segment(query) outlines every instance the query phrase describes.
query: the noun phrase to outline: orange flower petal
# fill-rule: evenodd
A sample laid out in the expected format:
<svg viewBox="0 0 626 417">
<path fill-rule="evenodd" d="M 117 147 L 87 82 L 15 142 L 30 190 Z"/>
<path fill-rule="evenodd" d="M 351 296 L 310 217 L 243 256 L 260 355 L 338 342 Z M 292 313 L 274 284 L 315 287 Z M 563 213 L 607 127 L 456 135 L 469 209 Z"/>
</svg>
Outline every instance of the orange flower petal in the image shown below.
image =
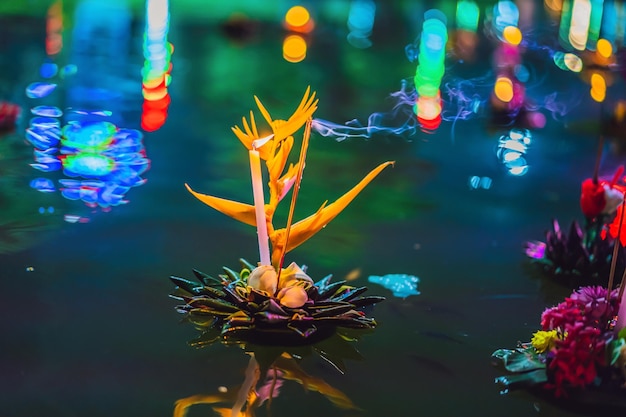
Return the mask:
<svg viewBox="0 0 626 417">
<path fill-rule="evenodd" d="M 189 185 L 185 184 L 188 191 L 198 199 L 209 206 L 222 213 L 237 220 L 252 226 L 256 226 L 255 209 L 253 205 L 238 202 L 221 198 L 194 192 Z"/>
<path fill-rule="evenodd" d="M 369 173 L 353 188 L 327 207 L 323 205 L 316 213 L 292 225 L 286 250 L 287 253 L 292 250 L 307 240 L 319 231 L 342 211 L 346 208 L 349 203 L 386 167 L 394 164 L 394 161 L 388 161 L 381 164 Z M 285 228 L 274 231 L 270 236 L 273 250 L 272 259 L 273 264 L 279 260 L 282 250 L 285 245 Z"/>
</svg>

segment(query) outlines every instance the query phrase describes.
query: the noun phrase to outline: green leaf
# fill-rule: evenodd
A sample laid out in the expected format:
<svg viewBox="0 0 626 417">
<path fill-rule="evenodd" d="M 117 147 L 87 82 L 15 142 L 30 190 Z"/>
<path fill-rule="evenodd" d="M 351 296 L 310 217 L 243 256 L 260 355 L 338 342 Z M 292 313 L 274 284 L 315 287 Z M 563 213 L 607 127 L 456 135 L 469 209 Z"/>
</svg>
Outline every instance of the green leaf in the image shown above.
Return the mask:
<svg viewBox="0 0 626 417">
<path fill-rule="evenodd" d="M 532 345 L 525 345 L 514 350 L 506 349 L 499 349 L 492 354 L 492 357 L 500 361 L 501 365 L 507 370 L 514 373 L 521 373 L 539 369 L 545 369 L 546 365 L 542 361 L 540 356 L 536 352 Z"/>
<path fill-rule="evenodd" d="M 542 384 L 547 382 L 547 375 L 545 371 L 540 369 L 529 372 L 512 375 L 503 376 L 496 378 L 495 382 L 502 385 L 508 389 L 512 389 L 516 388 L 521 385 L 533 385 Z"/>
<path fill-rule="evenodd" d="M 616 340 L 611 341 L 609 345 L 609 350 L 611 358 L 610 359 L 610 365 L 614 365 L 620 357 L 622 348 L 626 344 L 626 340 L 624 338 L 620 338 Z M 620 330 L 620 335 L 624 330 L 623 328 L 621 332 Z"/>
</svg>

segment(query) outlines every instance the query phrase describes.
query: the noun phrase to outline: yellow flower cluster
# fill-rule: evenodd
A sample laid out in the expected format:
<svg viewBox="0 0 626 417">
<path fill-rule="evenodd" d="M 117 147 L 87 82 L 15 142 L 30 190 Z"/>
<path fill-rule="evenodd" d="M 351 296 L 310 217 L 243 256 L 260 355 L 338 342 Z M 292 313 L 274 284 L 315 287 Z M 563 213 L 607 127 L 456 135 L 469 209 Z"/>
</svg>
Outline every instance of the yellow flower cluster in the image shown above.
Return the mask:
<svg viewBox="0 0 626 417">
<path fill-rule="evenodd" d="M 557 330 L 553 330 L 547 331 L 540 330 L 533 334 L 531 341 L 531 343 L 538 353 L 542 353 L 553 348 L 554 347 L 555 339 L 557 339 Z"/>
</svg>

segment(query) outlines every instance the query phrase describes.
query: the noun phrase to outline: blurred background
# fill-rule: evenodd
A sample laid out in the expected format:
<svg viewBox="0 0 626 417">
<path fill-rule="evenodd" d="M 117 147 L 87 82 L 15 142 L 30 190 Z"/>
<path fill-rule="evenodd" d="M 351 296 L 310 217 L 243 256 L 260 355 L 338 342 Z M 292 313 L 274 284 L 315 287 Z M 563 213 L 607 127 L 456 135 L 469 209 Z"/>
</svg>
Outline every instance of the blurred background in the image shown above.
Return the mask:
<svg viewBox="0 0 626 417">
<path fill-rule="evenodd" d="M 608 0 L 428 1 L 320 0 L 313 1 L 83 0 L 0 0 L 0 387 L 0 416 L 170 416 L 177 400 L 241 384 L 248 359 L 241 349 L 217 345 L 197 350 L 187 344 L 197 331 L 179 323 L 169 275 L 191 278 L 193 267 L 216 276 L 224 265 L 236 269 L 239 257 L 257 262 L 256 231 L 204 206 L 185 190 L 185 182 L 199 192 L 252 203 L 247 153 L 230 130 L 254 109 L 259 126 L 264 124 L 253 99 L 256 94 L 276 119 L 289 118 L 309 85 L 320 99 L 295 216 L 299 220 L 342 195 L 380 162 L 395 160 L 355 201 L 320 233 L 288 255 L 287 261 L 306 265 L 315 281 L 328 275 L 370 287 L 368 293 L 388 297 L 372 311 L 380 327 L 355 344 L 364 359 L 349 362 L 343 375 L 319 357 L 304 358 L 302 368 L 346 394 L 360 409 L 345 410 L 293 381 L 285 382 L 270 411 L 259 409 L 258 415 L 388 416 L 397 415 L 571 416 L 560 406 L 517 392 L 502 395 L 493 380 L 503 372 L 491 366 L 491 352 L 529 339 L 538 328 L 541 313 L 573 290 L 537 273 L 523 251 L 524 241 L 542 240 L 553 219 L 583 221 L 579 206 L 581 182 L 592 175 L 600 146 L 600 176 L 610 178 L 624 159 L 624 44 L 626 5 Z M 417 295 L 397 294 L 367 278 L 392 274 L 418 277 Z M 209 404 L 189 408 L 188 416 L 216 415 Z M 286 222 L 286 207 L 281 207 L 274 224 Z"/>
</svg>

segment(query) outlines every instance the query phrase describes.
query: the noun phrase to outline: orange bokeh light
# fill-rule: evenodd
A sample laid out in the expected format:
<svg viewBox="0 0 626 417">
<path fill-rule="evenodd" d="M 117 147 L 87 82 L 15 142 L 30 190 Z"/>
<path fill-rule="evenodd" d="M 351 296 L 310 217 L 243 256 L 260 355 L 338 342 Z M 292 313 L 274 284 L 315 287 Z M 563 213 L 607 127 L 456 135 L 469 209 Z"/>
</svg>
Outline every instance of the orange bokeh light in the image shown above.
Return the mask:
<svg viewBox="0 0 626 417">
<path fill-rule="evenodd" d="M 504 40 L 510 44 L 515 46 L 520 44 L 522 40 L 522 34 L 519 28 L 515 26 L 508 26 L 504 28 L 503 32 L 503 36 Z"/>
<path fill-rule="evenodd" d="M 612 55 L 613 51 L 613 49 L 612 45 L 608 40 L 602 38 L 597 41 L 596 48 L 597 54 L 604 58 L 608 58 Z"/>
<path fill-rule="evenodd" d="M 308 11 L 305 7 L 301 6 L 294 6 L 288 10 L 285 16 L 285 20 L 287 24 L 294 26 L 303 26 L 310 20 L 310 15 Z"/>
<path fill-rule="evenodd" d="M 601 74 L 597 73 L 593 73 L 591 76 L 590 81 L 591 87 L 592 89 L 601 90 L 606 90 L 606 82 L 604 78 Z"/>
<path fill-rule="evenodd" d="M 590 95 L 595 102 L 601 102 L 605 100 L 606 94 L 606 80 L 601 74 L 597 73 L 593 73 L 591 76 L 590 81 L 591 86 Z"/>
<path fill-rule="evenodd" d="M 285 16 L 285 27 L 289 30 L 296 32 L 304 33 L 308 33 L 313 30 L 314 24 L 309 12 L 305 7 L 297 5 L 299 6 L 294 6 L 288 10 Z"/>
<path fill-rule="evenodd" d="M 283 43 L 283 55 L 284 59 L 290 62 L 296 63 L 302 61 L 306 57 L 307 47 L 306 42 L 301 36 L 297 35 L 291 35 L 286 37 Z"/>
<path fill-rule="evenodd" d="M 441 100 L 438 92 L 437 96 L 431 97 L 425 97 L 423 96 L 419 97 L 416 104 L 417 108 L 417 115 L 418 119 L 429 120 L 435 120 L 440 116 L 442 109 Z"/>
<path fill-rule="evenodd" d="M 144 88 L 143 87 L 142 92 L 144 99 L 150 101 L 154 101 L 162 99 L 168 94 L 167 88 L 164 86 L 161 87 L 154 88 L 152 89 L 148 89 Z"/>
<path fill-rule="evenodd" d="M 166 85 L 165 78 L 165 74 L 163 73 L 156 77 L 152 78 L 145 78 L 142 82 L 143 87 L 146 89 L 153 89 L 158 87 L 162 85 L 164 86 Z"/>
<path fill-rule="evenodd" d="M 506 103 L 510 102 L 513 98 L 514 93 L 513 90 L 513 84 L 511 80 L 507 77 L 499 77 L 496 81 L 494 88 L 494 95 L 501 101 Z"/>
<path fill-rule="evenodd" d="M 599 102 L 603 102 L 606 96 L 606 90 L 597 90 L 592 88 L 590 91 L 590 95 L 594 101 Z"/>
</svg>

